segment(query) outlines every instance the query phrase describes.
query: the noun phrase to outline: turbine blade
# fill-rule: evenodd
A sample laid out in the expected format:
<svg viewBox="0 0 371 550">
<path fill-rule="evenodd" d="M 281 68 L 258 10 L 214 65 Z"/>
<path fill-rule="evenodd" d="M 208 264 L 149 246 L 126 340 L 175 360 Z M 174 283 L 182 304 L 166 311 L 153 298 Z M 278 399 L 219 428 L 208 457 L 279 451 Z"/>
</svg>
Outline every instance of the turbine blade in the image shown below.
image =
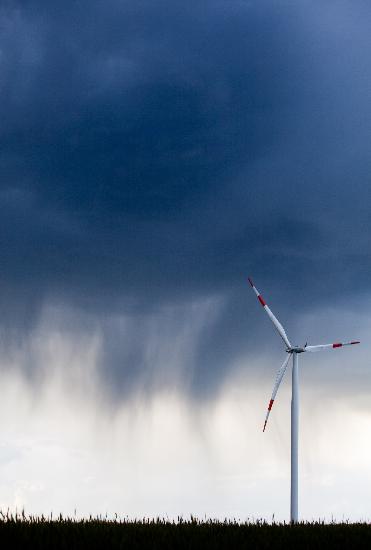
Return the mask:
<svg viewBox="0 0 371 550">
<path fill-rule="evenodd" d="M 263 430 L 264 433 L 267 424 L 270 413 L 279 387 L 282 380 L 286 371 L 289 360 L 292 354 L 290 353 L 285 360 L 283 364 L 278 371 L 276 377 L 276 379 L 272 393 L 272 395 L 268 405 L 268 409 L 265 420 Z"/>
<path fill-rule="evenodd" d="M 306 346 L 303 351 L 314 352 L 321 351 L 325 349 L 334 349 L 350 345 L 358 344 L 361 342 L 359 341 L 350 341 L 352 342 L 338 343 L 326 344 L 311 346 Z"/>
<path fill-rule="evenodd" d="M 268 306 L 262 296 L 257 289 L 254 284 L 250 276 L 248 279 L 250 284 L 254 291 L 260 303 L 265 310 L 271 320 L 279 334 L 288 348 L 292 347 L 290 342 L 283 327 Z"/>
</svg>

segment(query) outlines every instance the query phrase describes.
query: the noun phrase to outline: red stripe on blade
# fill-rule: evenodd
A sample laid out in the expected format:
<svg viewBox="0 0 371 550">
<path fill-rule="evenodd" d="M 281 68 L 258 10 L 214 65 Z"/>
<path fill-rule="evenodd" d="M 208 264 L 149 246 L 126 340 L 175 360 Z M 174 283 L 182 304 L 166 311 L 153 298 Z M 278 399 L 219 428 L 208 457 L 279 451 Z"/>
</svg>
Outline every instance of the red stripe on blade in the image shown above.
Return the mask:
<svg viewBox="0 0 371 550">
<path fill-rule="evenodd" d="M 341 343 L 334 343 L 332 347 L 335 348 L 343 347 L 342 346 L 343 344 Z"/>
<path fill-rule="evenodd" d="M 258 295 L 258 298 L 260 302 L 263 307 L 266 306 L 266 303 L 261 295 Z"/>
<path fill-rule="evenodd" d="M 269 411 L 271 410 L 274 402 L 275 401 L 271 399 L 269 403 L 268 410 Z"/>
</svg>

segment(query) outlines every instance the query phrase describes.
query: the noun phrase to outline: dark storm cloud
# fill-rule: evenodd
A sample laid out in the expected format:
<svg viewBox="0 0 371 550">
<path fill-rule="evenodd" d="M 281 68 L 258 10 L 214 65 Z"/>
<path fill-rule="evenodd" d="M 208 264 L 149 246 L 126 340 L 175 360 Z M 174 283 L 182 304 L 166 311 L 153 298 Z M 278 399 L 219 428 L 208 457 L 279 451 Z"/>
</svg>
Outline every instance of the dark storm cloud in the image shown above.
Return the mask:
<svg viewBox="0 0 371 550">
<path fill-rule="evenodd" d="M 108 314 L 131 312 L 141 325 L 145 314 L 162 306 L 214 295 L 226 295 L 223 321 L 211 324 L 193 360 L 198 365 L 195 376 L 202 386 L 208 378 L 210 361 L 216 373 L 226 368 L 226 361 L 246 350 L 246 274 L 251 272 L 276 295 L 285 315 L 284 294 L 294 300 L 299 293 L 303 307 L 310 308 L 325 295 L 344 300 L 358 278 L 357 292 L 369 291 L 370 244 L 369 221 L 371 156 L 368 148 L 371 126 L 369 101 L 371 71 L 368 65 L 370 9 L 362 2 L 336 4 L 275 2 L 65 2 L 58 6 L 48 2 L 6 2 L 0 12 L 1 125 L 0 206 L 1 301 L 7 322 L 21 328 L 33 326 L 39 307 L 48 300 L 72 303 L 104 319 Z M 116 373 L 130 363 L 132 372 L 141 372 L 147 367 L 139 341 L 130 349 L 114 344 L 108 334 L 105 361 Z"/>
</svg>

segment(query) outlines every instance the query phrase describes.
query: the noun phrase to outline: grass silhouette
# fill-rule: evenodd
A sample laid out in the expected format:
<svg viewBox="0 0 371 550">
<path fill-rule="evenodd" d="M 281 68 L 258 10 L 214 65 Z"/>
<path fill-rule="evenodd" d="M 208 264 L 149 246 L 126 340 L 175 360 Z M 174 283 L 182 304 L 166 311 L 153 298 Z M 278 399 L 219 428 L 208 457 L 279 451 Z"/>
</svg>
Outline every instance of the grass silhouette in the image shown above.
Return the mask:
<svg viewBox="0 0 371 550">
<path fill-rule="evenodd" d="M 135 520 L 92 517 L 83 520 L 60 516 L 56 518 L 40 516 L 26 516 L 23 512 L 14 514 L 0 512 L 0 548 L 49 549 L 119 549 L 168 550 L 201 548 L 205 550 L 210 549 L 296 549 L 303 550 L 315 548 L 327 550 L 345 548 L 353 550 L 357 548 L 371 548 L 371 526 L 367 523 L 327 523 L 323 522 L 301 523 L 294 525 L 261 521 L 242 523 L 235 521 L 200 520 L 192 517 L 188 520 L 179 517 L 177 522 L 162 518 Z"/>
</svg>

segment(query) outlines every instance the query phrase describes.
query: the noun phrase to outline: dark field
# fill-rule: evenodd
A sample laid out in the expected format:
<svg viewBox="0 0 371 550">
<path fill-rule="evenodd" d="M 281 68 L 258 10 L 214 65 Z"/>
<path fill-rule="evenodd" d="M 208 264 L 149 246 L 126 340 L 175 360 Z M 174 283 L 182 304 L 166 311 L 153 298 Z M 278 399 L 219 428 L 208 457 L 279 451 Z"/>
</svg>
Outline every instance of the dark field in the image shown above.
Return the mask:
<svg viewBox="0 0 371 550">
<path fill-rule="evenodd" d="M 235 522 L 199 521 L 194 519 L 186 521 L 180 519 L 176 524 L 166 520 L 120 521 L 112 521 L 96 518 L 80 521 L 60 517 L 56 519 L 3 515 L 0 521 L 0 548 L 49 549 L 93 549 L 98 548 L 117 549 L 190 549 L 194 548 L 211 549 L 305 549 L 320 548 L 325 550 L 343 548 L 351 549 L 358 548 L 371 548 L 371 525 L 366 523 L 348 524 L 303 523 L 293 526 L 282 524 L 271 525 L 261 522 L 242 524 Z"/>
</svg>

